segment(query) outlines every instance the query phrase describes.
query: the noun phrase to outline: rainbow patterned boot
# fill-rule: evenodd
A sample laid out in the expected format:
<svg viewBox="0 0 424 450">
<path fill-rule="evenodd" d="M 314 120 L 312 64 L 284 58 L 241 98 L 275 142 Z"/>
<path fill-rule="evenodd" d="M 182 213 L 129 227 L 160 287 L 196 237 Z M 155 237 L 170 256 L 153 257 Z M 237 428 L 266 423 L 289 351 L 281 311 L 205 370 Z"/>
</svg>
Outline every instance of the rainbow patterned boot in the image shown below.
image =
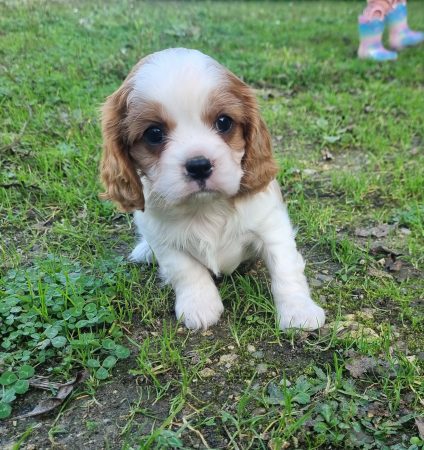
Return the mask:
<svg viewBox="0 0 424 450">
<path fill-rule="evenodd" d="M 397 52 L 386 50 L 382 44 L 382 37 L 385 23 L 384 20 L 366 20 L 363 16 L 359 16 L 359 30 L 360 44 L 358 50 L 358 57 L 361 59 L 371 59 L 377 61 L 397 60 Z"/>
<path fill-rule="evenodd" d="M 389 39 L 390 45 L 393 49 L 400 50 L 406 47 L 413 46 L 424 42 L 424 33 L 413 31 L 409 28 L 407 21 L 407 7 L 405 3 L 400 3 L 395 6 L 393 10 L 387 14 L 386 21 L 389 28 Z"/>
</svg>

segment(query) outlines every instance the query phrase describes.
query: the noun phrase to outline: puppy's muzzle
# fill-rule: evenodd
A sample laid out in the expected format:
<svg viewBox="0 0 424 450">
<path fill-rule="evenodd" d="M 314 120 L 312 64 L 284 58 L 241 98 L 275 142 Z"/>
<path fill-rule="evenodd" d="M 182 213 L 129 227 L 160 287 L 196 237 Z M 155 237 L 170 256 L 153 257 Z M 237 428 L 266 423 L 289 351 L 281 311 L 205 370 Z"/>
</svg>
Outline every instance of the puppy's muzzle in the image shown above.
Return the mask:
<svg viewBox="0 0 424 450">
<path fill-rule="evenodd" d="M 206 180 L 212 173 L 213 169 L 211 161 L 203 156 L 198 156 L 190 159 L 186 161 L 185 168 L 187 172 L 188 177 L 193 180 L 201 182 Z"/>
</svg>

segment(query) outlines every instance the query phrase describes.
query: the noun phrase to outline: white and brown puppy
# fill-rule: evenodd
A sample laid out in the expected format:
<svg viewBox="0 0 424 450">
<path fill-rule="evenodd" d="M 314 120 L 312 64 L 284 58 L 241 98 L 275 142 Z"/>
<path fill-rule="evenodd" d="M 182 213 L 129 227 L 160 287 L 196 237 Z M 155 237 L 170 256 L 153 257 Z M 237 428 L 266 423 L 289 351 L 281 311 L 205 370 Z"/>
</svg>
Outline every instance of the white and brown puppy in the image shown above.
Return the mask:
<svg viewBox="0 0 424 450">
<path fill-rule="evenodd" d="M 103 198 L 113 200 L 125 211 L 134 211 L 134 220 L 142 239 L 131 254 L 132 261 L 151 262 L 153 253 L 157 259 L 163 279 L 173 286 L 176 295 L 175 312 L 190 329 L 207 328 L 218 321 L 223 311 L 223 304 L 211 274 L 230 273 L 244 260 L 260 256 L 266 262 L 272 281 L 272 290 L 281 328 L 298 327 L 311 330 L 323 326 L 325 313 L 311 298 L 304 272 L 304 262 L 296 247 L 293 230 L 275 176 L 278 169 L 272 155 L 270 134 L 260 116 L 254 93 L 247 85 L 214 60 L 198 51 L 180 48 L 161 51 L 145 57 L 136 65 L 118 90 L 107 99 L 102 112 L 104 151 L 101 167 L 101 176 L 106 189 Z"/>
</svg>

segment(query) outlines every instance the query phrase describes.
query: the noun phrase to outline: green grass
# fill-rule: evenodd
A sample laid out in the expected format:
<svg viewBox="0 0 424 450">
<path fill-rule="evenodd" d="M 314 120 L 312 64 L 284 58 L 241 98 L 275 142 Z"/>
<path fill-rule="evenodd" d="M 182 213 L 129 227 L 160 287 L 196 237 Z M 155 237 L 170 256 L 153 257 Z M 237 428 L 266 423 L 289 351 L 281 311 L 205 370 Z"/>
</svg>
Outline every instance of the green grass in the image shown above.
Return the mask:
<svg viewBox="0 0 424 450">
<path fill-rule="evenodd" d="M 396 64 L 377 64 L 356 60 L 356 19 L 365 2 L 81 2 L 30 2 L 0 2 L 0 258 L 0 417 L 9 418 L 30 410 L 24 399 L 35 393 L 29 382 L 34 373 L 63 383 L 84 367 L 91 374 L 80 395 L 93 405 L 110 401 L 102 387 L 130 380 L 131 402 L 117 415 L 110 409 L 114 430 L 95 435 L 103 426 L 100 417 L 71 407 L 81 401 L 77 395 L 47 419 L 0 423 L 7 431 L 0 446 L 33 443 L 43 447 L 63 439 L 63 430 L 71 419 L 84 431 L 71 442 L 79 449 L 94 434 L 94 448 L 216 448 L 257 449 L 314 448 L 421 449 L 424 445 L 415 422 L 423 413 L 423 293 L 424 181 L 423 47 L 402 52 Z M 190 333 L 173 319 L 173 291 L 160 285 L 155 268 L 138 267 L 124 261 L 134 242 L 130 216 L 118 213 L 112 204 L 99 202 L 98 164 L 101 151 L 99 107 L 141 57 L 158 49 L 177 46 L 197 48 L 212 56 L 256 88 L 262 112 L 274 138 L 274 146 L 281 168 L 278 176 L 294 224 L 299 228 L 297 242 L 306 258 L 314 298 L 328 310 L 328 324 L 320 333 L 280 332 L 276 325 L 268 278 L 260 265 L 217 282 L 227 311 L 210 333 Z M 384 237 L 359 237 L 356 229 L 390 223 L 391 231 Z M 409 3 L 411 27 L 419 28 L 424 22 L 424 10 L 419 1 Z M 398 271 L 384 269 L 391 252 L 397 255 Z M 373 366 L 356 377 L 350 367 L 367 365 Z M 376 242 L 387 249 L 373 252 Z"/>
</svg>

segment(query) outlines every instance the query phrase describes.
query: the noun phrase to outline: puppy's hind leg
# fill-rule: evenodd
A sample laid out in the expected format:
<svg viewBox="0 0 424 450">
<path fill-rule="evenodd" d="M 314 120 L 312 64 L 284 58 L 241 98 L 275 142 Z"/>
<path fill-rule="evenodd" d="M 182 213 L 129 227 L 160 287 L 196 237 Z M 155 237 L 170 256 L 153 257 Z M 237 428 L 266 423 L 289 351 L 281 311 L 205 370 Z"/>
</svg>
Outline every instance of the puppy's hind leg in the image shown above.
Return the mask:
<svg viewBox="0 0 424 450">
<path fill-rule="evenodd" d="M 141 240 L 134 249 L 128 257 L 129 261 L 137 263 L 144 263 L 151 264 L 153 261 L 153 257 L 154 257 L 152 249 L 144 238 L 141 238 Z"/>
</svg>

